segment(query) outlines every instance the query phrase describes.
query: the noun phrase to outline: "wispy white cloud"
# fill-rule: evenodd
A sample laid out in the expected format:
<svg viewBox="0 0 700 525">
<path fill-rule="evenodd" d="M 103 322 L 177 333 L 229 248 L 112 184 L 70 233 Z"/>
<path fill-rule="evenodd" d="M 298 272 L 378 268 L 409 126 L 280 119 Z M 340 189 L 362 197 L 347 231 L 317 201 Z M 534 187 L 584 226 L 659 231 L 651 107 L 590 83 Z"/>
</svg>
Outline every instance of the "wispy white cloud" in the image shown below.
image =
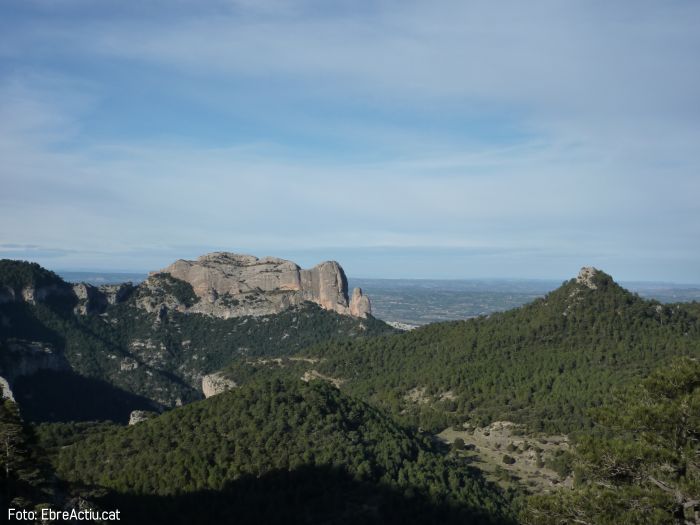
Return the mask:
<svg viewBox="0 0 700 525">
<path fill-rule="evenodd" d="M 23 18 L 0 39 L 0 51 L 10 65 L 0 70 L 0 200 L 1 242 L 71 250 L 63 261 L 123 261 L 106 267 L 130 269 L 127 258 L 148 253 L 149 264 L 196 247 L 281 251 L 382 247 L 468 250 L 476 268 L 494 268 L 494 256 L 503 258 L 499 271 L 514 273 L 562 257 L 576 258 L 582 253 L 625 267 L 638 260 L 648 274 L 628 277 L 696 279 L 700 252 L 693 240 L 700 234 L 699 115 L 700 71 L 697 67 L 699 6 L 681 1 L 660 8 L 651 2 L 604 5 L 587 2 L 494 3 L 478 2 L 391 2 L 334 9 L 312 2 L 246 2 L 175 3 L 159 17 L 152 15 L 166 5 L 150 1 L 135 9 L 107 2 L 111 16 L 77 1 L 36 7 L 43 12 Z M 173 126 L 166 135 L 140 132 L 139 114 L 132 114 L 122 134 L 104 132 L 118 119 L 124 71 L 140 71 L 156 78 L 142 89 L 174 92 L 187 107 L 173 109 Z M 202 107 L 224 121 L 246 119 L 262 128 L 253 138 L 219 138 L 210 144 L 188 128 L 188 119 Z M 498 120 L 496 138 L 479 128 Z M 669 271 L 663 257 L 680 261 Z M 132 80 L 128 97 L 141 95 Z M 298 129 L 302 148 L 291 141 Z M 333 139 L 333 148 L 313 144 Z"/>
</svg>

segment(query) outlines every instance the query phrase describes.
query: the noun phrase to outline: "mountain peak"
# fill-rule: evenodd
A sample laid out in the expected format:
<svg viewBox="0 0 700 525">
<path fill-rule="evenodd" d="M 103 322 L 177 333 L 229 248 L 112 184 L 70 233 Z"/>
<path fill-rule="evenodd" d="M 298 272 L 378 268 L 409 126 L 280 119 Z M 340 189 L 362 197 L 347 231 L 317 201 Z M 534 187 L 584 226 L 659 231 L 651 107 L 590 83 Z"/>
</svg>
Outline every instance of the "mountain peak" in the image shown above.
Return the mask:
<svg viewBox="0 0 700 525">
<path fill-rule="evenodd" d="M 595 277 L 601 272 L 599 270 L 591 266 L 585 266 L 580 269 L 578 276 L 576 278 L 576 282 L 594 290 L 598 288 Z"/>
<path fill-rule="evenodd" d="M 306 301 L 315 303 L 326 309 L 342 314 L 365 318 L 371 313 L 369 300 L 358 290 L 349 298 L 347 279 L 341 266 L 335 261 L 323 262 L 310 269 L 302 269 L 294 262 L 274 257 L 258 258 L 254 256 L 223 252 L 217 252 L 201 256 L 194 261 L 180 259 L 157 274 L 166 274 L 189 285 L 198 300 L 189 310 L 225 318 L 247 315 L 259 316 L 277 313 Z"/>
<path fill-rule="evenodd" d="M 591 266 L 583 266 L 575 280 L 576 284 L 583 286 L 591 290 L 607 289 L 609 286 L 620 287 L 615 282 L 611 276 L 603 271 Z"/>
</svg>

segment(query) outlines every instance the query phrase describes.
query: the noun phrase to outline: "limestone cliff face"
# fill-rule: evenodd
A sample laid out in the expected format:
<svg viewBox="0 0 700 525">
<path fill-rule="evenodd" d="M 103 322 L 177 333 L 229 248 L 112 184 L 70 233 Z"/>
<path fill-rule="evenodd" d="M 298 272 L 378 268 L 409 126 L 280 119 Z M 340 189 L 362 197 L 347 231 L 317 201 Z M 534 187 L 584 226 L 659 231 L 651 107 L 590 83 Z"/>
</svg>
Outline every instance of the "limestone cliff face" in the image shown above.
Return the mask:
<svg viewBox="0 0 700 525">
<path fill-rule="evenodd" d="M 79 315 L 86 315 L 103 311 L 107 303 L 103 294 L 94 286 L 84 283 L 77 283 L 72 286 L 73 291 L 79 303 L 74 308 L 74 312 Z"/>
<path fill-rule="evenodd" d="M 72 285 L 72 289 L 77 301 L 74 312 L 79 315 L 86 315 L 100 313 L 104 312 L 108 305 L 113 305 L 126 300 L 135 288 L 131 283 L 124 283 L 113 285 L 105 285 L 97 287 L 86 283 L 77 283 Z"/>
<path fill-rule="evenodd" d="M 200 256 L 196 261 L 179 260 L 153 276 L 164 273 L 190 284 L 198 300 L 186 310 L 226 318 L 248 315 L 255 316 L 274 314 L 307 301 L 315 303 L 326 309 L 345 315 L 365 317 L 371 313 L 369 300 L 359 292 L 358 298 L 351 301 L 348 296 L 347 280 L 341 266 L 335 261 L 324 262 L 311 269 L 302 269 L 293 262 L 273 257 L 258 258 L 254 256 L 220 252 Z"/>
<path fill-rule="evenodd" d="M 126 300 L 135 287 L 130 283 L 124 283 L 116 285 L 106 285 L 98 287 L 85 283 L 79 283 L 71 284 L 62 282 L 43 286 L 28 285 L 17 289 L 7 286 L 0 286 L 0 304 L 16 302 L 22 302 L 33 304 L 44 302 L 50 299 L 63 298 L 68 303 L 75 304 L 74 312 L 79 315 L 85 315 L 103 312 L 109 304 L 115 304 Z"/>
</svg>

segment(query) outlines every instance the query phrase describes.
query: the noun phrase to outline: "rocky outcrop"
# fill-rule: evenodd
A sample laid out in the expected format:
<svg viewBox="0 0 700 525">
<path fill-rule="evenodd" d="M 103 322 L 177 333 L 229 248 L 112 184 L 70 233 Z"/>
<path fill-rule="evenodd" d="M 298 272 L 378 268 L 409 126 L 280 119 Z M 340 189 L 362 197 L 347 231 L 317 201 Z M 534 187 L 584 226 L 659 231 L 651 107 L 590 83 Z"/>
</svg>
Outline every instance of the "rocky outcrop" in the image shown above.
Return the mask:
<svg viewBox="0 0 700 525">
<path fill-rule="evenodd" d="M 316 370 L 312 369 L 312 370 L 305 371 L 303 375 L 300 379 L 305 382 L 310 382 L 314 380 L 320 380 L 325 381 L 331 383 L 334 387 L 339 389 L 345 381 L 345 379 L 335 378 L 322 374 Z"/>
<path fill-rule="evenodd" d="M 3 377 L 0 377 L 0 399 L 8 399 L 12 401 L 15 401 L 9 382 Z"/>
<path fill-rule="evenodd" d="M 138 307 L 150 313 L 153 312 L 157 313 L 156 320 L 157 325 L 169 310 L 184 312 L 187 310 L 188 304 L 173 288 L 173 283 L 177 283 L 171 275 L 162 273 L 154 273 L 140 285 L 136 294 L 135 302 Z"/>
<path fill-rule="evenodd" d="M 369 299 L 357 288 L 351 300 L 348 296 L 347 279 L 340 265 L 333 261 L 324 262 L 311 269 L 302 269 L 291 261 L 272 257 L 259 258 L 252 256 L 221 252 L 200 256 L 196 261 L 179 260 L 151 277 L 167 274 L 190 285 L 197 299 L 193 305 L 184 307 L 180 304 L 165 305 L 171 308 L 212 315 L 223 318 L 235 317 L 248 315 L 257 316 L 274 314 L 307 301 L 315 303 L 326 309 L 342 314 L 366 318 L 371 312 Z M 149 286 L 150 277 L 142 286 Z"/>
<path fill-rule="evenodd" d="M 112 305 L 126 301 L 136 288 L 131 282 L 125 282 L 125 283 L 105 285 L 100 286 L 99 290 L 107 304 Z"/>
<path fill-rule="evenodd" d="M 113 305 L 125 301 L 135 288 L 131 283 L 124 283 L 112 285 L 105 285 L 98 287 L 85 283 L 77 283 L 72 285 L 72 289 L 77 301 L 74 312 L 79 315 L 99 314 L 105 311 L 108 305 Z"/>
<path fill-rule="evenodd" d="M 74 308 L 74 312 L 79 315 L 85 315 L 102 312 L 106 308 L 107 304 L 105 296 L 94 286 L 84 283 L 77 283 L 72 286 L 73 291 L 78 301 Z"/>
<path fill-rule="evenodd" d="M 358 317 L 365 318 L 371 314 L 371 304 L 369 298 L 363 294 L 361 288 L 354 288 L 349 306 L 351 315 Z"/>
<path fill-rule="evenodd" d="M 72 285 L 73 291 L 77 298 L 81 301 L 86 301 L 95 295 L 97 289 L 92 285 L 85 283 L 76 283 Z"/>
<path fill-rule="evenodd" d="M 154 412 L 141 410 L 135 410 L 130 413 L 128 425 L 131 426 L 140 423 L 158 415 Z"/>
<path fill-rule="evenodd" d="M 50 297 L 71 297 L 73 294 L 70 286 L 65 283 L 41 286 L 28 285 L 18 289 L 13 289 L 6 285 L 0 292 L 0 304 L 8 302 L 20 301 L 32 304 L 45 301 Z"/>
<path fill-rule="evenodd" d="M 598 287 L 595 281 L 595 277 L 599 272 L 596 268 L 592 267 L 582 267 L 576 279 L 577 283 L 585 286 L 593 290 L 597 289 Z"/>
<path fill-rule="evenodd" d="M 31 304 L 35 304 L 49 300 L 59 298 L 67 304 L 76 305 L 72 308 L 76 314 L 83 315 L 101 313 L 111 304 L 116 304 L 127 299 L 135 287 L 130 283 L 124 283 L 116 285 L 107 285 L 98 287 L 85 283 L 78 283 L 70 284 L 63 281 L 41 286 L 31 285 L 15 288 L 6 285 L 0 287 L 0 304 L 16 302 L 25 302 Z"/>
<path fill-rule="evenodd" d="M 222 373 L 215 373 L 213 374 L 205 375 L 202 379 L 202 391 L 206 399 L 207 398 L 225 392 L 233 388 L 237 387 L 237 385 L 234 381 L 224 377 Z"/>
</svg>

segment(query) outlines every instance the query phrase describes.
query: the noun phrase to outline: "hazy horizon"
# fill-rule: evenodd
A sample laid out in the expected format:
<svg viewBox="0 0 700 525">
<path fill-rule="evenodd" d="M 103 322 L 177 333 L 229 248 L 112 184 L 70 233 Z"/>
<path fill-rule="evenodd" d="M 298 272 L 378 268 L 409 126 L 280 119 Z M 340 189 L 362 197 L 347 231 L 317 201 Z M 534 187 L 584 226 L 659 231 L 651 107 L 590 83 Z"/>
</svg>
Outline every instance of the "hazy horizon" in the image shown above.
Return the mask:
<svg viewBox="0 0 700 525">
<path fill-rule="evenodd" d="M 507 282 L 527 282 L 558 285 L 564 281 L 575 277 L 575 274 L 568 277 L 532 278 L 514 276 L 498 277 L 438 277 L 434 278 L 426 277 L 397 277 L 385 276 L 374 277 L 351 275 L 346 275 L 349 281 L 395 281 L 434 282 L 486 282 L 490 281 L 502 283 Z M 46 268 L 60 275 L 94 274 L 96 276 L 106 275 L 147 277 L 149 273 L 159 269 L 155 269 L 144 271 L 127 271 L 116 269 L 107 269 L 103 270 L 95 269 L 55 268 Z M 667 281 L 659 280 L 621 280 L 615 279 L 620 285 L 632 285 L 636 284 L 651 285 L 669 285 L 679 287 L 700 287 L 700 283 Z"/>
</svg>

